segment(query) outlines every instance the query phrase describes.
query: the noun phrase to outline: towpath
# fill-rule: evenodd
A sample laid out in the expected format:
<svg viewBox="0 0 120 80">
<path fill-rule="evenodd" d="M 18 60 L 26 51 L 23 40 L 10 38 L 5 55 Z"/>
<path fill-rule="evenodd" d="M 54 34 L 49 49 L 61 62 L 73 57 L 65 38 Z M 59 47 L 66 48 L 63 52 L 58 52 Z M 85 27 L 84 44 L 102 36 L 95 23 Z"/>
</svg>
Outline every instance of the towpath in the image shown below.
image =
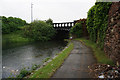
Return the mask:
<svg viewBox="0 0 120 80">
<path fill-rule="evenodd" d="M 95 63 L 96 61 L 93 55 L 93 54 L 92 50 L 84 45 L 79 41 L 72 41 L 74 44 L 74 48 L 71 52 L 71 53 L 68 57 L 64 62 L 62 65 L 55 73 L 52 77 L 53 78 L 91 78 L 90 74 L 89 76 L 89 71 L 88 66 Z"/>
</svg>

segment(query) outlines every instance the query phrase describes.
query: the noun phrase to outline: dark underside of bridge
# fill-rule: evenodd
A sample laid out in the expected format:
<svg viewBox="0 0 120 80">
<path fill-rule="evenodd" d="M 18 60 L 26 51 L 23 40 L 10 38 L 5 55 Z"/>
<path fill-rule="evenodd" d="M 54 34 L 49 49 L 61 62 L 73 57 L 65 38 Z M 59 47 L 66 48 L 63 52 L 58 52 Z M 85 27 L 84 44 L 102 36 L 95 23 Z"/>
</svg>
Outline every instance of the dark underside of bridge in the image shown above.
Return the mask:
<svg viewBox="0 0 120 80">
<path fill-rule="evenodd" d="M 65 30 L 56 30 L 56 34 L 54 38 L 56 40 L 60 40 L 69 39 L 69 31 Z"/>
<path fill-rule="evenodd" d="M 56 34 L 54 38 L 56 40 L 60 40 L 69 39 L 69 32 L 72 26 L 74 26 L 75 22 L 65 22 L 63 23 L 53 23 L 53 26 L 56 31 Z"/>
</svg>

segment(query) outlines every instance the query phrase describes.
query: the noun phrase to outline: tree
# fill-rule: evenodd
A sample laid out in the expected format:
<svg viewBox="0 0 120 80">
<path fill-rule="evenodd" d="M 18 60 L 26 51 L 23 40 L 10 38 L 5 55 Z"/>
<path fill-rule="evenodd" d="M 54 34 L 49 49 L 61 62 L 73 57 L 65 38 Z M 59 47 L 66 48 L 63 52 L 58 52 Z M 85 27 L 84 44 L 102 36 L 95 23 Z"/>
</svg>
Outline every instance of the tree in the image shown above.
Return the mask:
<svg viewBox="0 0 120 80">
<path fill-rule="evenodd" d="M 76 22 L 75 26 L 72 27 L 70 31 L 70 34 L 75 35 L 79 38 L 80 36 L 81 38 L 83 34 L 82 30 L 82 26 L 81 22 L 77 23 Z"/>
<path fill-rule="evenodd" d="M 52 39 L 51 38 L 55 35 L 55 29 L 51 26 L 53 25 L 50 25 L 43 21 L 37 20 L 36 20 L 30 24 L 31 25 L 24 28 L 24 35 L 25 33 L 26 37 L 29 37 L 35 40 L 43 41 L 47 41 Z"/>
<path fill-rule="evenodd" d="M 53 20 L 49 18 L 46 22 L 48 24 L 52 25 L 53 24 Z"/>
<path fill-rule="evenodd" d="M 2 16 L 2 32 L 3 34 L 7 34 L 18 30 L 18 28 L 23 26 L 26 25 L 26 21 L 19 18 L 14 17 L 10 17 L 6 18 L 5 16 Z"/>
</svg>

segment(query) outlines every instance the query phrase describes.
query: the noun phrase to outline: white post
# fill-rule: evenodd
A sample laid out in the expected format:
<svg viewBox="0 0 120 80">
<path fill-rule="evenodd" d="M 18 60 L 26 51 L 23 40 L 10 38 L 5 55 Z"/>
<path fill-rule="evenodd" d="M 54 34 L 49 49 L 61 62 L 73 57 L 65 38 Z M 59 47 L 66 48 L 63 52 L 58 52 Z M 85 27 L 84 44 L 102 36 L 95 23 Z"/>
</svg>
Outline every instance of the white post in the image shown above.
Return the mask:
<svg viewBox="0 0 120 80">
<path fill-rule="evenodd" d="M 31 2 L 31 22 L 33 22 L 33 4 Z"/>
</svg>

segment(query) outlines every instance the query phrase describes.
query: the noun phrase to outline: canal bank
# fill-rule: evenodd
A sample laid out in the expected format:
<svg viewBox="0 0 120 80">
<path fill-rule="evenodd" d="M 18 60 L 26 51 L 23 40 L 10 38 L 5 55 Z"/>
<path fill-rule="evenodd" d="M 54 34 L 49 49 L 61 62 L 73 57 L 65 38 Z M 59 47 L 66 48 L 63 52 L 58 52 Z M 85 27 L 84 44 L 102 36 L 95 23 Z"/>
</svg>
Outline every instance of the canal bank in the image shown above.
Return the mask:
<svg viewBox="0 0 120 80">
<path fill-rule="evenodd" d="M 53 59 L 49 62 L 48 60 L 48 63 L 39 69 L 38 69 L 35 71 L 29 76 L 27 77 L 30 78 L 50 78 L 55 72 L 62 64 L 64 61 L 69 55 L 72 50 L 74 45 L 72 45 L 74 44 L 70 42 L 67 46 L 67 47 L 64 48 L 66 49 L 62 49 L 64 50 L 57 55 L 58 56 L 53 57 Z"/>
</svg>

